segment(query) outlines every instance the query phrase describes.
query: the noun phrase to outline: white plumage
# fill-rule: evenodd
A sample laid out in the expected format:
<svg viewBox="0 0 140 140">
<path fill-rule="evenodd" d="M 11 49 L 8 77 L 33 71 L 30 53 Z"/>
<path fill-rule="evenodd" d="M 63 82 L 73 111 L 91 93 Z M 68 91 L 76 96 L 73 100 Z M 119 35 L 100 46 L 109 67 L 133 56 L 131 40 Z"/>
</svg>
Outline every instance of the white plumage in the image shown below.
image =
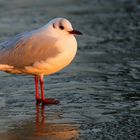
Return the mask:
<svg viewBox="0 0 140 140">
<path fill-rule="evenodd" d="M 65 31 L 71 31 L 72 27 L 69 21 L 65 19 L 61 18 L 56 18 L 43 27 L 39 29 L 30 32 L 26 32 L 15 37 L 7 41 L 0 44 L 0 70 L 6 71 L 10 73 L 18 73 L 35 74 L 40 75 L 38 74 L 43 74 L 48 75 L 58 71 L 69 64 L 74 57 L 76 53 L 77 47 L 77 43 L 74 36 Z M 65 30 L 63 30 L 59 29 L 60 24 L 64 26 Z M 53 28 L 54 24 L 58 25 L 58 28 Z"/>
<path fill-rule="evenodd" d="M 68 65 L 73 59 L 76 53 L 77 49 L 77 42 L 74 36 L 74 34 L 81 34 L 79 31 L 73 30 L 71 23 L 66 19 L 64 18 L 56 18 L 52 20 L 49 23 L 42 27 L 36 30 L 30 32 L 26 32 L 18 35 L 11 39 L 2 43 L 0 43 L 0 70 L 3 71 L 10 73 L 24 74 L 28 74 L 35 75 L 41 77 L 43 77 L 43 75 L 49 75 L 54 73 L 62 69 Z"/>
</svg>

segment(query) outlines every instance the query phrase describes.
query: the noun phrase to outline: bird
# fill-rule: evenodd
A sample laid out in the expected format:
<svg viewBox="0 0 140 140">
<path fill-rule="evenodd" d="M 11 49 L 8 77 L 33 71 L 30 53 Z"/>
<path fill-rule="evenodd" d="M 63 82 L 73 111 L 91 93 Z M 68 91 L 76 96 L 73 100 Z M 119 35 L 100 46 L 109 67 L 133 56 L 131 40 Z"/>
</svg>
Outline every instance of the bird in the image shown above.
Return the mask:
<svg viewBox="0 0 140 140">
<path fill-rule="evenodd" d="M 37 103 L 42 103 L 43 105 L 54 104 L 59 104 L 59 100 L 51 98 L 45 98 L 44 89 L 44 76 L 47 76 L 55 73 L 61 70 L 70 64 L 74 58 L 76 54 L 77 50 L 77 41 L 75 37 L 75 35 L 82 35 L 81 31 L 76 30 L 73 28 L 71 23 L 68 19 L 59 17 L 51 20 L 45 25 L 37 29 L 31 31 L 27 31 L 19 34 L 1 43 L 0 44 L 0 71 L 3 71 L 12 74 L 18 74 L 31 75 L 34 77 L 35 85 L 35 98 Z M 40 85 L 40 90 L 39 87 L 39 83 Z"/>
</svg>

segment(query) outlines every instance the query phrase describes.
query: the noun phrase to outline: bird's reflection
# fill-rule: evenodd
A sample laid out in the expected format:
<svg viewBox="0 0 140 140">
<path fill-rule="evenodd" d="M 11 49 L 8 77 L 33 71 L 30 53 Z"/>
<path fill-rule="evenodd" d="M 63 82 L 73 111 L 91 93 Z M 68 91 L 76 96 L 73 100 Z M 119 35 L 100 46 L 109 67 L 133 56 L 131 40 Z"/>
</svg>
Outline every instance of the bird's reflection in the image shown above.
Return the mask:
<svg viewBox="0 0 140 140">
<path fill-rule="evenodd" d="M 39 135 L 42 128 L 43 129 L 45 126 L 45 111 L 44 113 L 45 109 L 45 106 L 44 105 L 40 106 L 42 107 L 40 108 L 39 104 L 36 104 L 36 134 Z"/>
<path fill-rule="evenodd" d="M 56 123 L 47 123 L 47 117 L 45 109 L 46 106 L 41 106 L 37 104 L 36 107 L 36 124 L 35 133 L 36 137 L 41 137 L 49 139 L 59 140 L 76 139 L 77 139 L 79 134 L 78 133 L 78 126 L 73 124 L 68 124 Z M 51 121 L 53 122 L 53 120 Z"/>
<path fill-rule="evenodd" d="M 48 106 L 44 106 L 36 105 L 36 110 L 35 115 L 33 118 L 27 119 L 17 123 L 14 123 L 11 127 L 13 128 L 11 129 L 10 129 L 6 132 L 2 134 L 1 132 L 0 136 L 0 140 L 10 140 L 29 139 L 33 139 L 38 140 L 42 139 L 49 140 L 65 140 L 74 139 L 78 139 L 79 135 L 78 127 L 76 124 L 68 123 L 62 123 L 63 121 L 63 119 L 58 117 L 59 115 L 55 111 L 53 114 L 49 115 Z"/>
</svg>

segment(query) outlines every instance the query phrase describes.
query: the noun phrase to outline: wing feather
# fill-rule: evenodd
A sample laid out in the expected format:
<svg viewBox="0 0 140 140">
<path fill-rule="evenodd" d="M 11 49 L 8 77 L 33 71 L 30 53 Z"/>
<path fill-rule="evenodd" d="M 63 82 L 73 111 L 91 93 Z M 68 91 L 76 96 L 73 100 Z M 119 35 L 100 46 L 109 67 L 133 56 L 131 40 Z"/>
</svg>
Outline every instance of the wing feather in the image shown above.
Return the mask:
<svg viewBox="0 0 140 140">
<path fill-rule="evenodd" d="M 0 43 L 0 64 L 4 64 L 12 66 L 19 68 L 22 68 L 26 66 L 32 66 L 35 62 L 39 62 L 40 61 L 45 60 L 49 57 L 51 57 L 58 54 L 59 52 L 59 50 L 55 46 L 56 38 L 52 38 L 52 37 L 47 35 L 47 37 L 44 33 L 40 32 L 35 31 L 31 32 L 27 32 L 20 34 L 9 40 L 2 43 Z M 56 49 L 55 50 L 55 51 L 52 50 Z"/>
</svg>

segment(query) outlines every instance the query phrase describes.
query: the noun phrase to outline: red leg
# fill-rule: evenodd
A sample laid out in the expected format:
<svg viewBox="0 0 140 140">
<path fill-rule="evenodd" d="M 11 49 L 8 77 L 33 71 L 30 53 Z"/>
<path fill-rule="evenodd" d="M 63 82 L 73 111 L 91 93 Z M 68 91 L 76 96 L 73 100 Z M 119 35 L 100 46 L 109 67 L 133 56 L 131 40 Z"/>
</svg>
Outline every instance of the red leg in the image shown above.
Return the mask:
<svg viewBox="0 0 140 140">
<path fill-rule="evenodd" d="M 36 98 L 37 104 L 41 102 L 41 98 L 39 97 L 38 84 L 38 76 L 35 76 L 35 84 L 36 94 Z"/>
<path fill-rule="evenodd" d="M 41 99 L 44 100 L 45 99 L 44 94 L 44 76 L 42 75 L 40 75 L 40 82 L 41 94 Z"/>
<path fill-rule="evenodd" d="M 40 75 L 40 82 L 41 92 L 41 96 L 42 104 L 58 104 L 59 102 L 59 101 L 52 98 L 45 98 L 44 93 L 44 76 L 42 75 Z"/>
</svg>

